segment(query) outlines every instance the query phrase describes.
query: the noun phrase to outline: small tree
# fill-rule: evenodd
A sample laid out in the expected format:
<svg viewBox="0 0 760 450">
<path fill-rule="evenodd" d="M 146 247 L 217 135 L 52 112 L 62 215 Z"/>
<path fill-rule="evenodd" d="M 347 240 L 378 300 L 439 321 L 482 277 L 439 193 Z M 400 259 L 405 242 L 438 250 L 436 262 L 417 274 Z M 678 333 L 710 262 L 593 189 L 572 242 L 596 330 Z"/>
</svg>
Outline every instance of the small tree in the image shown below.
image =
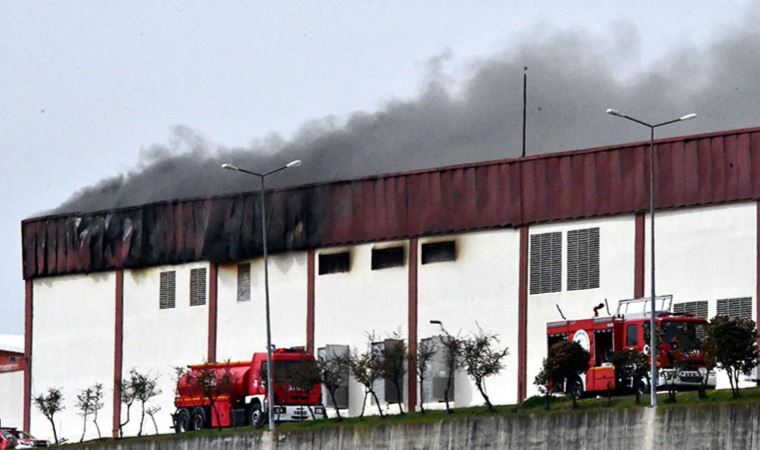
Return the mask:
<svg viewBox="0 0 760 450">
<path fill-rule="evenodd" d="M 454 383 L 455 379 L 456 370 L 462 366 L 463 340 L 458 336 L 454 336 L 446 332 L 445 334 L 441 339 L 441 343 L 446 350 L 447 379 L 444 391 L 444 397 L 446 409 L 448 414 L 452 414 L 453 410 L 450 406 L 450 393 Z"/>
<path fill-rule="evenodd" d="M 338 421 L 342 420 L 336 399 L 336 394 L 338 390 L 343 384 L 347 382 L 345 378 L 345 374 L 350 366 L 350 358 L 342 357 L 336 357 L 326 358 L 322 357 L 317 361 L 317 365 L 321 382 L 327 391 L 334 406 L 335 406 L 336 418 Z"/>
<path fill-rule="evenodd" d="M 307 360 L 295 365 L 287 365 L 282 369 L 278 369 L 277 378 L 286 381 L 291 388 L 302 391 L 303 393 L 307 394 L 317 385 L 321 383 L 321 373 L 317 362 L 312 360 Z M 310 405 L 306 405 L 313 420 L 315 418 L 314 413 Z"/>
<path fill-rule="evenodd" d="M 471 337 L 463 341 L 463 348 L 462 354 L 463 360 L 463 365 L 467 373 L 473 380 L 478 390 L 482 396 L 489 411 L 494 409 L 486 392 L 485 379 L 490 376 L 498 374 L 504 368 L 503 359 L 509 354 L 508 347 L 498 348 L 499 340 L 497 335 L 484 332 L 479 326 L 478 331 Z"/>
<path fill-rule="evenodd" d="M 536 385 L 540 393 L 544 395 L 546 400 L 545 408 L 543 409 L 550 410 L 550 404 L 551 396 L 554 391 L 553 390 L 554 385 L 549 379 L 546 367 L 546 359 L 544 359 L 544 365 L 541 371 L 537 375 L 534 380 L 534 385 Z"/>
<path fill-rule="evenodd" d="M 86 432 L 86 427 L 88 416 L 92 416 L 98 435 L 98 439 L 102 437 L 97 420 L 98 411 L 103 407 L 103 385 L 99 383 L 82 390 L 77 395 L 77 400 L 76 407 L 79 411 L 79 415 L 83 417 L 83 431 L 79 441 L 83 442 Z"/>
<path fill-rule="evenodd" d="M 47 390 L 47 393 L 39 395 L 32 400 L 43 415 L 47 418 L 51 425 L 54 437 L 55 444 L 58 445 L 59 441 L 54 419 L 55 414 L 65 409 L 63 402 L 64 398 L 61 389 L 53 387 Z"/>
<path fill-rule="evenodd" d="M 407 349 L 407 345 L 401 337 L 400 332 L 396 332 L 392 335 L 391 340 L 386 341 L 381 351 L 380 366 L 381 377 L 387 381 L 390 381 L 394 387 L 397 397 L 400 414 L 405 414 L 403 407 L 403 383 L 404 377 L 407 371 L 405 364 L 408 354 Z"/>
<path fill-rule="evenodd" d="M 120 385 L 120 401 L 125 407 L 126 418 L 123 421 L 119 420 L 119 437 L 124 437 L 123 429 L 131 421 L 131 408 L 136 398 L 134 390 L 131 382 L 132 374 L 137 372 L 133 368 L 130 372 L 130 378 L 121 380 Z"/>
<path fill-rule="evenodd" d="M 131 408 L 135 401 L 141 402 L 141 414 L 139 426 L 138 436 L 142 435 L 144 420 L 146 413 L 146 404 L 154 397 L 160 394 L 161 390 L 157 386 L 158 376 L 153 376 L 149 373 L 141 373 L 132 367 L 127 378 L 122 380 L 120 386 L 120 395 L 122 403 L 126 406 L 126 420 L 119 423 L 119 431 L 120 437 L 123 437 L 123 427 L 130 422 Z"/>
<path fill-rule="evenodd" d="M 432 339 L 426 339 L 419 342 L 417 349 L 416 360 L 416 367 L 420 391 L 420 413 L 425 414 L 424 404 L 425 400 L 424 395 L 424 383 L 426 375 L 426 370 L 436 353 L 438 348 Z"/>
<path fill-rule="evenodd" d="M 205 364 L 195 367 L 190 371 L 180 371 L 175 368 L 176 373 L 180 376 L 186 377 L 187 384 L 194 387 L 196 391 L 200 392 L 202 397 L 208 400 L 210 412 L 216 416 L 216 422 L 221 431 L 221 426 L 220 413 L 217 406 L 217 401 L 220 396 L 229 392 L 231 386 L 235 381 L 235 377 L 231 370 L 229 360 L 222 371 L 215 370 L 212 366 Z"/>
<path fill-rule="evenodd" d="M 146 413 L 151 419 L 154 426 L 155 434 L 158 435 L 159 433 L 157 425 L 155 418 L 155 416 L 161 409 L 161 407 L 157 405 L 151 405 L 153 406 L 149 406 L 146 410 Z"/>
<path fill-rule="evenodd" d="M 707 337 L 704 347 L 709 358 L 713 358 L 718 367 L 726 370 L 728 375 L 733 397 L 735 398 L 740 396 L 738 384 L 740 374 L 748 374 L 757 364 L 758 351 L 756 342 L 757 336 L 756 324 L 752 319 L 732 318 L 725 316 L 716 316 L 709 323 Z"/>
<path fill-rule="evenodd" d="M 635 395 L 636 400 L 636 404 L 640 404 L 641 394 L 644 388 L 643 384 L 645 379 L 648 384 L 649 376 L 649 357 L 637 349 L 624 349 L 613 353 L 611 360 L 615 368 L 616 380 L 619 386 L 626 385 L 629 381 Z"/>
<path fill-rule="evenodd" d="M 551 391 L 556 391 L 557 386 L 567 386 L 567 392 L 572 397 L 573 405 L 573 409 L 577 408 L 577 398 L 580 394 L 580 376 L 588 370 L 589 366 L 590 355 L 588 351 L 575 342 L 571 342 L 564 340 L 552 345 L 544 362 L 542 373 L 537 377 L 536 382 L 540 382 L 546 386 L 552 386 L 544 390 L 548 396 Z"/>
<path fill-rule="evenodd" d="M 370 395 L 375 400 L 380 416 L 384 417 L 381 405 L 374 389 L 374 383 L 378 380 L 382 378 L 382 364 L 380 352 L 376 352 L 372 347 L 372 343 L 374 340 L 374 335 L 368 335 L 368 348 L 365 352 L 359 353 L 355 348 L 349 360 L 349 365 L 354 378 L 365 387 L 365 393 L 361 412 L 359 418 L 363 417 L 367 396 Z"/>
</svg>

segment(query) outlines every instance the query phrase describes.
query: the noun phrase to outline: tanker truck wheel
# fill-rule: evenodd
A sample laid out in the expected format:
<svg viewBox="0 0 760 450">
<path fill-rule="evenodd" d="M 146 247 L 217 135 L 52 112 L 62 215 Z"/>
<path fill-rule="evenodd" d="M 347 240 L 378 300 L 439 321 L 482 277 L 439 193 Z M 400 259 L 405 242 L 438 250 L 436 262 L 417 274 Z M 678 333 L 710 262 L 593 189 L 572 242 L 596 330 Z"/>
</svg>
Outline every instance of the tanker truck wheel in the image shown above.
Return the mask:
<svg viewBox="0 0 760 450">
<path fill-rule="evenodd" d="M 258 428 L 262 428 L 265 422 L 266 417 L 261 407 L 260 403 L 254 402 L 251 406 L 249 410 L 249 424 L 258 429 Z"/>
<path fill-rule="evenodd" d="M 192 413 L 190 425 L 190 429 L 194 431 L 199 430 L 203 428 L 206 422 L 206 415 L 203 409 L 197 406 Z"/>
<path fill-rule="evenodd" d="M 183 433 L 188 431 L 190 422 L 190 415 L 187 409 L 181 408 L 176 414 L 174 418 L 175 424 L 174 422 L 175 433 Z"/>
</svg>

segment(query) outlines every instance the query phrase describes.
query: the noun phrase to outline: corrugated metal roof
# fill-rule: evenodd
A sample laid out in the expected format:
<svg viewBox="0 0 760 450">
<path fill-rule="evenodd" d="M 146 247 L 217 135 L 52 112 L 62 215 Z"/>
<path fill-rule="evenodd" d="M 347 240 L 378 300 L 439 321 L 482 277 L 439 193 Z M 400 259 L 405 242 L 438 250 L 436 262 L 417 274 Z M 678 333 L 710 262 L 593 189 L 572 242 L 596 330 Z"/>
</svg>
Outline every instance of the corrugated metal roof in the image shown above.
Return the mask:
<svg viewBox="0 0 760 450">
<path fill-rule="evenodd" d="M 275 252 L 456 232 L 643 211 L 648 208 L 649 188 L 648 142 L 463 165 L 312 185 L 268 193 L 269 249 Z M 22 222 L 23 274 L 25 278 L 207 260 L 225 262 L 254 257 L 261 253 L 260 212 L 257 192 L 237 195 L 163 202 L 127 208 L 83 214 L 68 214 L 30 219 Z M 760 198 L 760 127 L 661 140 L 656 142 L 658 166 L 657 208 L 703 205 Z"/>
</svg>

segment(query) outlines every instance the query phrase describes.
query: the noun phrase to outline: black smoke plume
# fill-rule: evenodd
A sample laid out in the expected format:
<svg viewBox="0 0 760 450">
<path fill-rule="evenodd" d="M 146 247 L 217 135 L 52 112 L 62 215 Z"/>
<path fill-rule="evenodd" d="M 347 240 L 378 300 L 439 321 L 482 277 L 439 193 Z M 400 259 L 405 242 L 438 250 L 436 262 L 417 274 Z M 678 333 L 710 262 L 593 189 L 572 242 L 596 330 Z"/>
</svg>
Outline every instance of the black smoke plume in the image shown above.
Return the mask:
<svg viewBox="0 0 760 450">
<path fill-rule="evenodd" d="M 755 26 L 760 15 L 753 9 L 744 20 L 704 48 L 678 48 L 645 70 L 638 69 L 637 30 L 633 25 L 616 23 L 608 36 L 593 36 L 580 31 L 536 30 L 504 52 L 471 63 L 465 77 L 454 82 L 446 71 L 451 64 L 448 53 L 431 59 L 420 93 L 414 99 L 390 101 L 377 112 L 356 112 L 342 121 L 329 118 L 307 123 L 292 139 L 270 138 L 244 148 L 217 147 L 187 128 L 176 127 L 171 142 L 148 148 L 134 172 L 104 180 L 75 194 L 54 212 L 92 211 L 165 200 L 256 190 L 256 180 L 218 168 L 223 161 L 263 172 L 297 158 L 303 160 L 303 167 L 281 173 L 271 181 L 277 187 L 517 156 L 521 152 L 523 66 L 529 66 L 528 155 L 647 139 L 649 131 L 603 113 L 610 106 L 653 123 L 696 111 L 698 119 L 663 129 L 659 136 L 678 135 L 760 125 L 760 27 Z"/>
</svg>

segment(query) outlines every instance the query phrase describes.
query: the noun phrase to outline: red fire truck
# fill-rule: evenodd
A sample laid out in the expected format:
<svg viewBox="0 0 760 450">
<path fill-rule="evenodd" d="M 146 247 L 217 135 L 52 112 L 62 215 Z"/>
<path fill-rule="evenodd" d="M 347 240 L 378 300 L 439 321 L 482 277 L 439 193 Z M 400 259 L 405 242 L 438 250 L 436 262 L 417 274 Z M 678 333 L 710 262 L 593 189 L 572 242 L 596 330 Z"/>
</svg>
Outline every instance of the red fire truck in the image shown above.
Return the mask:
<svg viewBox="0 0 760 450">
<path fill-rule="evenodd" d="M 594 317 L 580 320 L 565 320 L 547 323 L 548 347 L 561 340 L 570 340 L 578 343 L 591 354 L 590 368 L 581 379 L 581 393 L 596 394 L 611 390 L 622 390 L 635 387 L 646 389 L 648 380 L 617 380 L 611 357 L 614 352 L 623 349 L 637 349 L 649 355 L 651 304 L 650 298 L 620 300 L 616 315 L 599 316 L 598 311 L 606 306 L 606 301 L 594 309 Z M 707 320 L 684 314 L 671 314 L 672 296 L 656 297 L 655 322 L 660 337 L 656 364 L 658 372 L 657 387 L 663 388 L 674 373 L 673 358 L 678 358 L 683 363 L 670 382 L 678 389 L 696 389 L 705 379 L 707 388 L 714 388 L 716 381 L 714 371 L 707 372 L 699 344 L 705 335 Z"/>
<path fill-rule="evenodd" d="M 267 356 L 264 352 L 254 353 L 251 361 L 203 364 L 189 366 L 189 371 L 178 380 L 175 402 L 176 411 L 173 415 L 175 432 L 181 432 L 209 427 L 225 427 L 245 425 L 260 427 L 265 423 L 270 405 L 267 396 L 266 380 Z M 315 384 L 308 391 L 290 386 L 283 380 L 282 374 L 295 370 L 309 361 L 314 361 L 314 356 L 300 348 L 277 349 L 272 353 L 273 366 L 274 393 L 273 412 L 276 421 L 305 421 L 324 416 L 325 410 L 321 402 L 321 384 Z M 226 385 L 224 392 L 215 392 L 213 396 L 214 411 L 211 410 L 212 398 L 209 398 L 210 389 L 205 389 L 200 383 L 211 383 L 215 386 Z M 201 374 L 205 371 L 207 376 Z M 210 370 L 212 375 L 208 376 Z"/>
</svg>

